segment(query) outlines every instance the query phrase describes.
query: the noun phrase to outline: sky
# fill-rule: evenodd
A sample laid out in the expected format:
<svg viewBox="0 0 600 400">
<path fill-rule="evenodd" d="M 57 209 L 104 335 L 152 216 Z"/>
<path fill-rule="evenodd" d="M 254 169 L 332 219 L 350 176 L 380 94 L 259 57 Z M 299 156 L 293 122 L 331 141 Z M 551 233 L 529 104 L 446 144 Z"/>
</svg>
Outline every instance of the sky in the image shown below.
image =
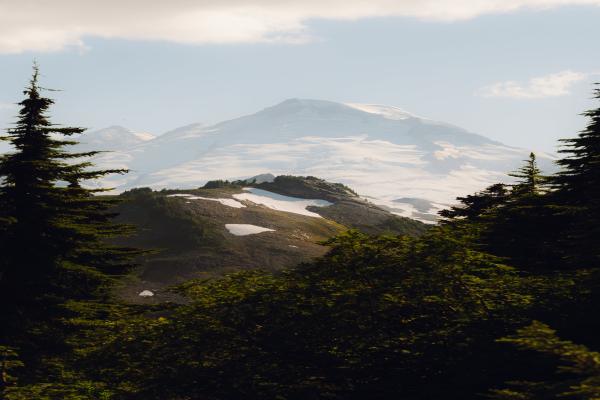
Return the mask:
<svg viewBox="0 0 600 400">
<path fill-rule="evenodd" d="M 105 0 L 101 2 L 82 0 L 0 0 L 0 129 L 11 125 L 34 59 L 40 64 L 43 87 L 62 90 L 48 93 L 57 100 L 52 110 L 52 122 L 96 129 L 118 124 L 134 130 L 159 134 L 190 123 L 210 124 L 258 111 L 289 98 L 308 98 L 357 103 L 371 103 L 397 106 L 415 114 L 451 123 L 510 145 L 550 152 L 557 150 L 557 139 L 574 136 L 587 123 L 580 113 L 599 104 L 592 99 L 593 83 L 600 80 L 600 53 L 597 40 L 600 35 L 600 0 L 209 0 L 203 1 L 181 0 Z"/>
</svg>

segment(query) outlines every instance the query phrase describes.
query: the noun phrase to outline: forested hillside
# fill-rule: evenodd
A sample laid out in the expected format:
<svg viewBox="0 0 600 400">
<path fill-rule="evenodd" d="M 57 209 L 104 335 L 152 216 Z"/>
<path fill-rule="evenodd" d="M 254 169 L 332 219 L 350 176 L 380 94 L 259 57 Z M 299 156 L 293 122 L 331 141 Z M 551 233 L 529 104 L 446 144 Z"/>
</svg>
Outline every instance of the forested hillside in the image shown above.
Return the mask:
<svg viewBox="0 0 600 400">
<path fill-rule="evenodd" d="M 18 126 L 6 135 L 16 150 L 0 159 L 1 276 L 0 398 L 8 400 L 43 399 L 149 400 L 302 399 L 501 399 L 524 400 L 571 399 L 590 400 L 600 398 L 600 327 L 596 317 L 600 301 L 600 107 L 587 112 L 589 126 L 575 137 L 563 141 L 558 173 L 547 176 L 539 170 L 534 153 L 512 176 L 518 180 L 514 185 L 497 184 L 458 200 L 458 205 L 441 212 L 442 222 L 420 235 L 375 234 L 354 229 L 338 233 L 323 243 L 331 248 L 326 254 L 293 267 L 271 269 L 251 268 L 221 276 L 185 282 L 170 289 L 182 301 L 140 305 L 117 299 L 113 293 L 132 266 L 131 260 L 145 252 L 122 244 L 114 237 L 133 233 L 131 225 L 114 222 L 115 197 L 104 197 L 80 185 L 83 179 L 124 170 L 92 171 L 89 163 L 73 163 L 94 153 L 72 154 L 67 149 L 74 141 L 56 140 L 55 135 L 77 135 L 82 129 L 52 126 L 46 114 L 53 101 L 40 95 L 36 71 L 23 99 Z M 211 234 L 194 236 L 201 246 L 211 246 Z"/>
</svg>

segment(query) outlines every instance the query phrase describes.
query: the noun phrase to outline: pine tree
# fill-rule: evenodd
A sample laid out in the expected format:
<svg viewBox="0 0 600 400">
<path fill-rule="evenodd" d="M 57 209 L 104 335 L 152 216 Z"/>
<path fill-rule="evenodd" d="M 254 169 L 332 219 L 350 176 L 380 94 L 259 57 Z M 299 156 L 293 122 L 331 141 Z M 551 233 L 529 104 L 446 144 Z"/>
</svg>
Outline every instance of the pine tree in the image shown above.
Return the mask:
<svg viewBox="0 0 600 400">
<path fill-rule="evenodd" d="M 559 152 L 565 156 L 556 162 L 563 169 L 550 179 L 550 183 L 555 190 L 553 202 L 553 206 L 556 211 L 555 215 L 561 222 L 562 238 L 561 245 L 566 247 L 564 258 L 567 263 L 576 267 L 596 267 L 600 265 L 600 203 L 600 107 L 583 113 L 589 120 L 589 124 L 577 137 L 561 140 L 564 146 Z M 596 88 L 594 97 L 600 100 L 600 88 Z"/>
<path fill-rule="evenodd" d="M 511 264 L 526 270 L 533 271 L 545 270 L 554 268 L 554 250 L 548 244 L 555 231 L 552 218 L 546 206 L 546 178 L 542 176 L 541 171 L 537 165 L 535 153 L 530 153 L 529 158 L 524 161 L 524 165 L 516 171 L 508 175 L 518 179 L 512 186 L 505 207 L 497 211 L 490 219 L 483 241 L 487 250 L 496 255 L 509 258 Z"/>
<path fill-rule="evenodd" d="M 459 205 L 440 211 L 439 215 L 444 218 L 446 223 L 452 221 L 467 220 L 473 222 L 481 220 L 487 214 L 504 205 L 508 199 L 509 189 L 505 184 L 499 183 L 489 186 L 484 190 L 475 194 L 457 198 Z"/>
<path fill-rule="evenodd" d="M 543 180 L 540 169 L 538 168 L 535 154 L 531 152 L 528 159 L 525 161 L 525 165 L 516 171 L 508 174 L 509 176 L 517 178 L 519 180 L 517 184 L 513 185 L 513 190 L 512 188 L 513 195 L 535 195 L 540 193 Z"/>
<path fill-rule="evenodd" d="M 439 213 L 445 218 L 444 223 L 453 227 L 456 235 L 459 228 L 464 233 L 470 234 L 474 239 L 474 243 L 490 253 L 510 260 L 509 264 L 531 271 L 555 268 L 555 250 L 549 245 L 556 229 L 549 209 L 545 206 L 547 189 L 546 180 L 537 165 L 535 153 L 531 153 L 520 169 L 508 175 L 518 179 L 513 185 L 495 184 L 476 194 L 458 198 L 461 204 Z"/>
<path fill-rule="evenodd" d="M 534 320 L 531 325 L 518 330 L 517 334 L 512 336 L 501 339 L 498 341 L 512 344 L 523 350 L 534 351 L 548 356 L 546 362 L 555 359 L 560 364 L 557 369 L 557 373 L 548 380 L 533 382 L 528 381 L 510 382 L 508 388 L 493 390 L 490 397 L 499 400 L 519 400 L 523 399 L 534 400 L 564 399 L 593 400 L 600 398 L 600 353 L 592 351 L 585 346 L 577 344 L 567 340 L 563 340 L 556 336 L 556 332 L 547 325 Z"/>
<path fill-rule="evenodd" d="M 78 142 L 66 139 L 85 130 L 78 127 L 63 127 L 51 123 L 46 113 L 54 101 L 41 95 L 38 66 L 34 65 L 33 77 L 25 91 L 17 123 L 3 139 L 11 143 L 14 151 L 0 158 L 0 213 L 2 250 L 0 264 L 0 344 L 19 348 L 30 382 L 35 380 L 35 375 L 48 379 L 48 373 L 43 364 L 50 358 L 65 351 L 67 347 L 64 339 L 67 334 L 63 321 L 76 313 L 80 301 L 98 301 L 107 298 L 111 275 L 121 273 L 130 263 L 135 250 L 110 246 L 106 239 L 130 232 L 129 227 L 111 222 L 114 215 L 110 210 L 116 200 L 98 195 L 106 189 L 87 189 L 79 183 L 114 173 L 124 173 L 126 170 L 90 170 L 91 163 L 79 160 L 94 156 L 97 152 L 71 153 L 66 150 Z"/>
</svg>

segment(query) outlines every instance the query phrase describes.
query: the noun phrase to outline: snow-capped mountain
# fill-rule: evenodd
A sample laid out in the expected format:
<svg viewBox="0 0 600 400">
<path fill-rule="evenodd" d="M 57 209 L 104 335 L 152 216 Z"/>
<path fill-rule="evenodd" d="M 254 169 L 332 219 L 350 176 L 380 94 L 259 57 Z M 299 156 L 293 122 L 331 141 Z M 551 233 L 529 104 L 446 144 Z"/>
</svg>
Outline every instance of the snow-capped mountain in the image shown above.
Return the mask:
<svg viewBox="0 0 600 400">
<path fill-rule="evenodd" d="M 132 171 L 126 175 L 112 177 L 101 183 L 122 190 L 134 187 L 171 188 L 194 188 L 214 179 L 242 179 L 265 173 L 277 175 L 311 175 L 350 186 L 362 196 L 401 215 L 425 220 L 431 218 L 439 208 L 454 202 L 455 197 L 480 190 L 492 183 L 507 180 L 506 173 L 519 167 L 528 155 L 528 150 L 510 147 L 452 125 L 413 115 L 396 107 L 367 104 L 347 104 L 318 100 L 290 99 L 256 113 L 209 126 L 195 124 L 182 127 L 153 138 L 146 136 L 142 137 L 123 128 L 114 127 L 84 135 L 81 139 L 89 148 L 115 151 L 97 156 L 94 162 L 104 167 L 128 168 Z M 547 171 L 552 168 L 552 155 L 538 154 L 541 166 Z"/>
<path fill-rule="evenodd" d="M 80 143 L 74 148 L 78 151 L 89 151 L 93 150 L 104 151 L 120 151 L 127 150 L 135 146 L 155 138 L 153 134 L 142 132 L 135 132 L 121 126 L 114 125 L 100 130 L 85 133 L 75 139 Z"/>
</svg>

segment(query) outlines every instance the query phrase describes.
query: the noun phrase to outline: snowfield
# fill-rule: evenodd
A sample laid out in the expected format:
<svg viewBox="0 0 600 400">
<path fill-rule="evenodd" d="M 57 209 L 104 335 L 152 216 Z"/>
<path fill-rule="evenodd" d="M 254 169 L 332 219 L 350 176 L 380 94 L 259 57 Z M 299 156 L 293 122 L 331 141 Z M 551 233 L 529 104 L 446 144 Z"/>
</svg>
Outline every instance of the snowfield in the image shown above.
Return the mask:
<svg viewBox="0 0 600 400">
<path fill-rule="evenodd" d="M 244 236 L 266 232 L 275 231 L 275 230 L 255 225 L 247 224 L 226 224 L 225 226 L 228 231 L 232 234 L 236 236 Z"/>
<path fill-rule="evenodd" d="M 193 194 L 173 194 L 166 197 L 181 197 L 187 200 L 201 200 L 214 201 L 221 203 L 223 205 L 234 208 L 243 208 L 247 206 L 233 199 L 227 198 L 210 198 L 192 195 Z M 188 201 L 186 201 L 186 203 L 191 203 Z"/>
<path fill-rule="evenodd" d="M 318 218 L 322 218 L 319 214 L 305 209 L 309 206 L 325 207 L 334 204 L 325 200 L 313 199 L 304 199 L 281 195 L 260 189 L 254 188 L 244 188 L 245 193 L 237 194 L 232 195 L 235 199 L 249 201 L 253 203 L 263 205 L 274 210 L 298 214 Z"/>
</svg>

